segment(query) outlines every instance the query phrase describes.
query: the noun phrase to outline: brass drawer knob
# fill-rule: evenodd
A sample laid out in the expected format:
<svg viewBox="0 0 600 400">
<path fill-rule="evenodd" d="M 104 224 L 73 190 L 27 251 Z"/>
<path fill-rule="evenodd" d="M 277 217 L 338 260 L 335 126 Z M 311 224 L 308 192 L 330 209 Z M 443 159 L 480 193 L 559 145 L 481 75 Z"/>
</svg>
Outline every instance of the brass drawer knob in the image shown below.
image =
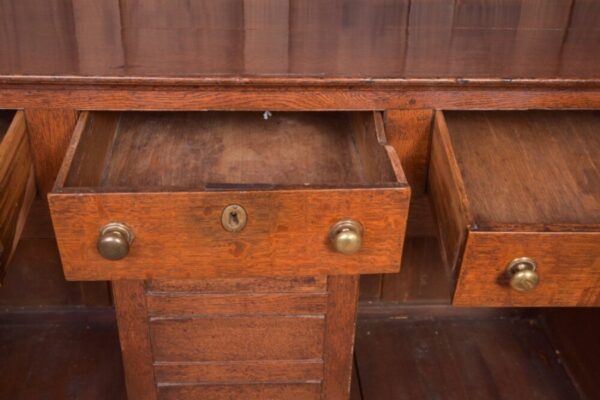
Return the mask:
<svg viewBox="0 0 600 400">
<path fill-rule="evenodd" d="M 329 237 L 333 248 L 338 252 L 348 255 L 356 253 L 362 247 L 362 233 L 363 229 L 360 223 L 356 221 L 348 219 L 339 221 L 332 226 L 330 230 Z"/>
<path fill-rule="evenodd" d="M 539 277 L 536 271 L 537 265 L 534 259 L 526 257 L 519 257 L 521 258 L 516 258 L 510 262 L 507 268 L 507 274 L 510 279 L 510 286 L 514 289 L 520 292 L 527 292 L 533 290 L 539 283 Z"/>
<path fill-rule="evenodd" d="M 118 260 L 124 258 L 129 253 L 129 249 L 133 241 L 134 237 L 132 231 L 124 224 L 117 222 L 113 222 L 102 227 L 97 244 L 97 248 L 101 256 L 109 260 Z"/>
</svg>

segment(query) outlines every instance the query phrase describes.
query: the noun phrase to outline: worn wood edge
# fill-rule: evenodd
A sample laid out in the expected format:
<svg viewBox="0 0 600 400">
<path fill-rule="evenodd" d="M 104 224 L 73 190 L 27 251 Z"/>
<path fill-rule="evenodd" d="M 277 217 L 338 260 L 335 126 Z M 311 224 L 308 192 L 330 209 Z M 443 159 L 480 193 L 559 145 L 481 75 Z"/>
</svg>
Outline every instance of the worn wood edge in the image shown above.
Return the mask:
<svg viewBox="0 0 600 400">
<path fill-rule="evenodd" d="M 479 224 L 470 226 L 470 230 L 474 232 L 514 232 L 549 233 L 554 232 L 570 233 L 600 232 L 600 224 L 588 224 L 566 223 L 553 223 L 549 224 L 543 223 L 536 224 L 530 223 L 492 223 L 483 225 Z"/>
<path fill-rule="evenodd" d="M 53 191 L 60 191 L 63 187 L 71 169 L 72 163 L 80 143 L 82 136 L 86 129 L 91 112 L 85 111 L 80 113 L 75 126 L 69 145 L 55 181 Z M 52 192 L 48 194 L 49 200 L 52 196 Z"/>
<path fill-rule="evenodd" d="M 327 294 L 327 276 L 319 276 L 276 278 L 277 277 L 254 279 L 235 278 L 194 280 L 154 280 L 146 281 L 146 294 L 149 296 L 158 294 L 191 295 L 200 294 L 223 295 L 227 295 L 233 292 L 238 295 L 249 294 L 289 294 L 304 293 Z M 285 289 L 278 286 L 284 281 Z M 209 283 L 208 288 L 204 284 Z M 213 289 L 216 285 L 217 290 Z M 240 286 L 241 282 L 245 284 Z M 209 286 L 213 286 L 212 290 Z"/>
<path fill-rule="evenodd" d="M 283 85 L 262 88 L 218 87 L 199 88 L 195 87 L 151 87 L 103 85 L 73 86 L 61 85 L 44 86 L 0 84 L 0 107 L 9 108 L 46 107 L 50 104 L 52 108 L 72 108 L 86 110 L 95 109 L 100 110 L 104 109 L 130 111 L 134 110 L 171 111 L 183 110 L 196 111 L 208 110 L 281 111 L 368 110 L 403 109 L 487 110 L 548 109 L 600 109 L 600 87 L 537 88 L 506 87 L 445 87 L 441 86 L 396 88 L 372 87 L 329 87 L 325 86 L 297 87 Z"/>
<path fill-rule="evenodd" d="M 394 87 L 429 86 L 468 87 L 513 87 L 517 86 L 536 87 L 555 87 L 559 88 L 579 86 L 590 87 L 600 87 L 600 78 L 553 78 L 549 77 L 539 78 L 475 77 L 455 77 L 443 78 L 421 77 L 407 77 L 403 78 L 358 76 L 354 77 L 292 76 L 265 75 L 257 76 L 227 76 L 211 75 L 192 77 L 162 76 L 96 76 L 74 75 L 16 75 L 0 75 L 0 84 L 71 85 L 120 85 L 155 86 L 159 85 L 172 86 L 242 86 L 253 87 L 285 85 L 294 86 L 342 86 L 353 85 L 371 87 L 387 86 Z"/>
<path fill-rule="evenodd" d="M 385 131 L 385 126 L 381 112 L 374 112 L 375 129 L 378 141 L 380 145 L 384 147 L 389 161 L 396 177 L 396 180 L 403 185 L 405 185 L 410 189 L 401 162 L 397 153 L 393 146 L 389 145 L 387 139 Z"/>
<path fill-rule="evenodd" d="M 24 228 L 28 215 L 37 193 L 35 175 L 31 150 L 27 132 L 24 112 L 19 109 L 15 114 L 1 142 L 2 149 L 9 147 L 15 147 L 14 152 L 3 155 L 7 156 L 0 168 L 0 173 L 4 176 L 10 177 L 15 171 L 12 167 L 16 157 L 25 157 L 24 163 L 30 162 L 24 188 L 15 188 L 15 190 L 20 189 L 22 193 L 17 200 L 18 208 L 14 228 L 11 233 L 13 239 L 9 242 L 10 247 L 0 251 L 4 259 L 0 266 L 0 287 L 2 286 L 3 280 Z M 8 251 L 8 255 L 4 257 L 4 251 Z M 0 156 L 7 151 L 1 150 Z"/>
</svg>

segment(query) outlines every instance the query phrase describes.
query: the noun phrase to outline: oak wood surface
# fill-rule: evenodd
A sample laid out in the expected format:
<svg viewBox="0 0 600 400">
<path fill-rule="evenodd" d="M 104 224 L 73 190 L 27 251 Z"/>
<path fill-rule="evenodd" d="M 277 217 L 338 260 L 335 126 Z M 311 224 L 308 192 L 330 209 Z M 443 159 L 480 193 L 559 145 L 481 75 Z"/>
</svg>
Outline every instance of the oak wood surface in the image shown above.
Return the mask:
<svg viewBox="0 0 600 400">
<path fill-rule="evenodd" d="M 252 384 L 248 385 L 237 385 L 233 386 L 221 385 L 189 385 L 163 386 L 159 388 L 159 400 L 173 400 L 188 399 L 192 400 L 209 398 L 213 400 L 245 399 L 250 400 L 277 399 L 317 400 L 320 399 L 320 385 L 316 384 Z"/>
<path fill-rule="evenodd" d="M 166 278 L 170 279 L 297 275 L 355 274 L 361 272 L 391 272 L 399 269 L 410 192 L 398 159 L 392 147 L 386 144 L 381 117 L 378 113 L 285 115 L 265 123 L 259 115 L 241 114 L 125 114 L 121 123 L 124 136 L 128 136 L 140 126 L 141 143 L 156 139 L 148 149 L 118 145 L 119 135 L 112 151 L 106 146 L 87 156 L 94 142 L 111 142 L 95 130 L 117 126 L 113 115 L 84 113 L 79 121 L 53 193 L 48 196 L 66 277 L 81 280 Z M 136 237 L 127 258 L 109 263 L 98 254 L 96 244 L 99 228 L 110 221 L 120 221 L 131 227 Z M 343 218 L 354 218 L 364 227 L 362 250 L 351 257 L 336 253 L 330 247 L 327 236 L 331 225 Z M 241 232 L 226 232 L 221 225 L 221 209 L 234 202 L 246 208 L 249 223 Z M 243 127 L 266 123 L 273 131 L 252 130 L 268 156 L 260 159 L 251 142 L 242 137 Z M 309 136 L 304 160 L 289 164 L 286 156 L 296 143 L 304 143 L 304 136 Z M 206 123 L 214 130 L 190 136 L 191 121 Z M 201 153 L 204 146 L 190 147 L 188 142 L 202 144 L 206 139 L 224 151 Z M 219 141 L 228 134 L 240 139 L 227 148 Z M 343 134 L 342 146 L 321 146 Z M 247 167 L 237 161 L 245 157 L 253 161 Z M 71 184 L 88 184 L 92 187 L 64 187 Z M 175 158 L 168 154 L 172 139 Z M 351 161 L 352 173 L 345 168 L 347 159 Z M 344 157 L 332 156 L 339 149 Z M 151 122 L 157 117 L 164 125 Z M 155 131 L 157 124 L 165 129 Z M 164 242 L 167 237 L 179 239 Z M 342 160 L 339 165 L 329 160 Z M 274 139 L 275 133 L 283 137 Z"/>
<path fill-rule="evenodd" d="M 355 275 L 348 276 L 328 276 L 328 289 L 329 293 L 328 306 L 325 322 L 324 357 L 324 376 L 322 394 L 322 399 L 345 399 L 349 397 L 351 379 L 357 304 L 358 298 L 359 276 Z"/>
<path fill-rule="evenodd" d="M 522 78 L 546 81 L 557 79 L 598 79 L 597 30 L 598 4 L 592 0 L 527 1 L 489 2 L 481 0 L 453 3 L 442 0 L 380 0 L 375 5 L 366 1 L 348 0 L 334 3 L 323 0 L 310 4 L 301 1 L 273 2 L 250 1 L 236 2 L 133 0 L 104 1 L 100 3 L 69 0 L 38 1 L 25 4 L 14 0 L 4 0 L 2 4 L 2 23 L 5 28 L 0 35 L 0 73 L 5 81 L 41 80 L 47 82 L 65 81 L 84 82 L 121 82 L 133 78 L 155 81 L 182 80 L 195 84 L 213 82 L 218 85 L 229 82 L 270 82 L 277 79 L 346 80 L 353 84 L 372 85 L 374 79 L 456 79 L 455 85 L 461 85 L 460 79 L 492 78 L 498 81 Z M 21 21 L 36 21 L 32 25 Z"/>
<path fill-rule="evenodd" d="M 185 317 L 170 318 L 164 317 L 154 317 L 149 324 L 154 359 L 159 362 L 166 361 L 235 361 L 258 360 L 302 360 L 317 359 L 322 356 L 324 323 L 323 316 L 255 316 L 202 316 L 197 318 Z"/>
<path fill-rule="evenodd" d="M 376 139 L 373 114 L 325 113 L 276 113 L 265 119 L 262 113 L 246 113 L 240 112 L 206 113 L 129 113 L 115 114 L 93 113 L 88 117 L 64 187 L 99 186 L 107 188 L 130 188 L 136 190 L 145 190 L 171 188 L 202 188 L 211 184 L 320 185 L 343 186 L 351 184 L 370 184 L 393 183 L 396 179 L 381 147 Z"/>
<path fill-rule="evenodd" d="M 270 278 L 188 281 L 150 281 L 146 283 L 146 299 L 148 306 L 148 323 L 152 339 L 152 356 L 160 396 L 181 396 L 186 399 L 209 395 L 249 398 L 253 396 L 276 396 L 279 392 L 301 397 L 308 393 L 318 399 L 324 377 L 325 316 L 343 311 L 330 308 L 328 298 L 332 295 L 326 278 L 300 278 Z M 335 335 L 352 335 L 352 330 L 344 330 Z M 173 304 L 185 304 L 185 307 L 172 307 Z"/>
<path fill-rule="evenodd" d="M 600 308 L 549 308 L 542 311 L 542 321 L 546 329 L 548 336 L 567 372 L 582 399 L 591 400 L 595 398 L 600 389 L 600 371 L 597 367 L 597 363 L 600 358 L 600 347 L 596 341 L 600 320 Z"/>
<path fill-rule="evenodd" d="M 0 287 L 7 270 L 8 266 L 15 251 L 27 218 L 28 213 L 36 194 L 32 155 L 27 133 L 27 129 L 23 112 L 19 111 L 13 115 L 12 113 L 2 113 L 2 125 L 7 129 L 0 134 Z"/>
<path fill-rule="evenodd" d="M 4 308 L 0 314 L 0 351 L 2 358 L 0 365 L 0 398 L 15 400 L 43 399 L 52 400 L 62 400 L 72 398 L 92 400 L 127 400 L 117 329 L 113 311 L 109 309 L 84 309 L 46 308 L 44 313 L 40 308 L 28 308 L 7 312 Z"/>
<path fill-rule="evenodd" d="M 85 86 L 76 90 L 64 85 L 47 85 L 36 84 L 16 85 L 12 84 L 0 85 L 0 105 L 9 108 L 44 107 L 51 103 L 55 107 L 72 108 L 86 110 L 92 109 L 119 110 L 128 111 L 132 110 L 197 111 L 207 110 L 298 111 L 331 110 L 374 110 L 397 109 L 491 110 L 538 109 L 581 109 L 600 108 L 600 88 L 576 81 L 568 81 L 555 87 L 532 88 L 516 84 L 506 87 L 473 83 L 469 85 L 449 86 L 444 83 L 414 84 L 406 87 L 400 82 L 397 86 L 329 87 L 320 78 L 318 87 L 290 86 L 289 80 L 282 80 L 276 88 L 268 87 L 251 88 L 247 87 L 190 88 L 170 87 L 149 89 L 135 84 L 116 87 L 108 85 Z"/>
<path fill-rule="evenodd" d="M 112 286 L 119 332 L 119 336 L 123 360 L 128 398 L 130 400 L 157 400 L 154 371 L 152 364 L 153 360 L 152 346 L 147 319 L 146 299 L 144 293 L 144 281 L 123 281 L 113 281 Z"/>
<path fill-rule="evenodd" d="M 77 120 L 77 112 L 68 106 L 62 109 L 55 107 L 52 109 L 44 108 L 44 105 L 39 108 L 26 108 L 25 115 L 30 142 L 32 148 L 35 171 L 38 189 L 42 195 L 48 194 L 52 188 L 57 175 L 70 140 L 73 129 Z"/>
<path fill-rule="evenodd" d="M 298 361 L 282 360 L 280 361 L 246 361 L 224 362 L 187 362 L 183 363 L 165 362 L 158 362 L 154 363 L 156 378 L 160 386 L 179 384 L 240 384 L 247 383 L 251 384 L 262 383 L 274 384 L 279 383 L 319 383 L 323 378 L 323 360 Z"/>
<path fill-rule="evenodd" d="M 528 111 L 522 112 L 444 112 L 452 147 L 468 197 L 470 218 L 473 229 L 488 230 L 519 230 L 525 224 L 528 230 L 600 230 L 600 112 L 568 112 Z"/>
<path fill-rule="evenodd" d="M 315 277 L 284 277 L 250 278 L 212 279 L 198 280 L 153 280 L 145 282 L 148 294 L 161 294 L 165 293 L 174 294 L 194 294 L 198 293 L 207 294 L 226 294 L 234 292 L 237 294 L 260 293 L 301 293 L 308 292 L 325 293 L 327 288 L 327 276 L 317 276 Z"/>
<path fill-rule="evenodd" d="M 453 303 L 458 305 L 579 306 L 598 305 L 598 267 L 600 260 L 600 226 L 598 222 L 600 206 L 600 170 L 598 165 L 600 121 L 596 112 L 562 112 L 528 111 L 524 112 L 473 112 L 437 114 L 432 145 L 432 159 L 429 176 L 429 188 L 440 230 L 441 241 L 449 264 L 459 276 Z M 505 271 L 511 259 L 529 257 L 537 261 L 541 285 L 534 290 L 523 295 L 511 289 Z"/>
<path fill-rule="evenodd" d="M 469 231 L 460 274 L 453 301 L 454 305 L 502 306 L 600 306 L 600 232 L 581 233 L 563 232 L 493 232 Z M 540 283 L 534 290 L 524 293 L 517 292 L 509 287 L 505 272 L 508 263 L 516 257 L 530 257 L 536 260 Z"/>
<path fill-rule="evenodd" d="M 298 314 L 302 315 L 313 314 L 323 314 L 326 310 L 327 294 L 321 293 L 295 294 L 291 293 L 267 294 L 255 294 L 241 295 L 236 293 L 215 295 L 210 294 L 186 294 L 177 296 L 169 294 L 151 295 L 147 297 L 148 312 L 151 316 L 156 315 L 166 316 L 171 315 L 230 315 L 251 313 L 262 314 Z"/>
<path fill-rule="evenodd" d="M 379 300 L 385 303 L 418 304 L 450 304 L 452 297 L 455 283 L 451 276 L 448 266 L 443 260 L 439 241 L 436 237 L 426 236 L 424 237 L 407 237 L 404 249 L 401 272 L 394 274 L 382 274 L 382 281 L 381 296 Z"/>
<path fill-rule="evenodd" d="M 53 230 L 47 201 L 37 197 L 32 204 L 19 241 L 11 261 L 0 292 L 0 305 L 5 309 L 19 309 L 23 308 L 41 310 L 52 308 L 106 307 L 112 304 L 109 288 L 107 282 L 100 281 L 94 282 L 66 282 Z"/>
<path fill-rule="evenodd" d="M 356 350 L 358 373 L 363 400 L 432 399 L 462 400 L 467 399 L 497 399 L 576 400 L 580 399 L 560 360 L 536 316 L 524 310 L 520 313 L 508 310 L 471 309 L 459 311 L 462 315 L 456 315 L 456 307 L 416 307 L 409 309 L 404 307 L 386 316 L 359 316 L 357 329 Z"/>
<path fill-rule="evenodd" d="M 449 137 L 448 129 L 443 114 L 439 111 L 435 114 L 431 150 L 431 159 L 428 178 L 428 192 L 432 205 L 439 231 L 439 236 L 445 261 L 450 267 L 453 272 L 455 272 L 462 252 L 470 219 L 468 199 L 464 184 Z"/>
<path fill-rule="evenodd" d="M 407 177 L 407 182 L 411 185 L 411 189 L 415 192 L 421 193 L 425 191 L 430 149 L 432 123 L 434 114 L 432 110 L 386 110 L 385 115 L 385 129 L 388 142 L 396 151 Z"/>
</svg>

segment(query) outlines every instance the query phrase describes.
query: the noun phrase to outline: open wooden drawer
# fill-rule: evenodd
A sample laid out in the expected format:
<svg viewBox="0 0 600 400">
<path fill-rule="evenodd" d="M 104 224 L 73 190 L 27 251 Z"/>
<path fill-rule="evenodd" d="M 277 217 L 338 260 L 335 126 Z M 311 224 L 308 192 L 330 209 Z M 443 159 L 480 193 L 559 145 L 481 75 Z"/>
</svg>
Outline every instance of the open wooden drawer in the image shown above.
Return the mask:
<svg viewBox="0 0 600 400">
<path fill-rule="evenodd" d="M 600 113 L 587 111 L 519 111 L 512 112 L 437 112 L 435 120 L 429 176 L 429 189 L 438 221 L 441 239 L 447 259 L 458 275 L 454 305 L 537 306 L 600 305 Z"/>
<path fill-rule="evenodd" d="M 139 112 L 82 112 L 54 189 L 48 197 L 66 278 L 76 280 L 238 277 L 248 276 L 313 275 L 394 272 L 399 270 L 410 191 L 395 152 L 386 142 L 381 114 L 371 112 L 347 113 L 343 112 L 277 113 L 266 119 L 258 112 L 143 113 Z"/>
<path fill-rule="evenodd" d="M 25 119 L 22 111 L 10 111 L 0 110 L 0 283 L 1 283 L 12 255 L 18 243 L 28 212 L 36 194 L 35 179 L 32 156 L 27 131 Z"/>
</svg>

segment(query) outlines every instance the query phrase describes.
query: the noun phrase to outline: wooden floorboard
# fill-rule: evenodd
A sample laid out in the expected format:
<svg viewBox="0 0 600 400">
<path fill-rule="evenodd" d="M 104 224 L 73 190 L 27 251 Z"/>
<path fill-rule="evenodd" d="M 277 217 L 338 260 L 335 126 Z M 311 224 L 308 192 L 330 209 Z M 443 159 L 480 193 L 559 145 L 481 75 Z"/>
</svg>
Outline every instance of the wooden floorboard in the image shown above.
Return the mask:
<svg viewBox="0 0 600 400">
<path fill-rule="evenodd" d="M 389 316 L 361 314 L 358 325 L 355 351 L 363 400 L 415 400 L 428 399 L 459 400 L 512 399 L 566 400 L 579 398 L 536 317 L 520 313 L 486 311 L 470 313 L 450 312 L 450 316 L 444 316 L 439 309 L 433 313 L 425 311 L 421 314 L 414 308 L 408 313 Z"/>
<path fill-rule="evenodd" d="M 111 309 L 100 311 L 84 312 L 50 313 L 29 312 L 0 314 L 0 399 L 23 400 L 39 399 L 52 400 L 79 399 L 92 400 L 125 400 L 124 380 L 115 319 Z"/>
<path fill-rule="evenodd" d="M 594 400 L 600 398 L 600 342 L 599 338 L 600 326 L 600 308 L 554 308 L 543 310 L 543 318 L 551 341 L 555 347 L 556 352 L 575 384 L 582 398 L 586 400 Z"/>
</svg>

